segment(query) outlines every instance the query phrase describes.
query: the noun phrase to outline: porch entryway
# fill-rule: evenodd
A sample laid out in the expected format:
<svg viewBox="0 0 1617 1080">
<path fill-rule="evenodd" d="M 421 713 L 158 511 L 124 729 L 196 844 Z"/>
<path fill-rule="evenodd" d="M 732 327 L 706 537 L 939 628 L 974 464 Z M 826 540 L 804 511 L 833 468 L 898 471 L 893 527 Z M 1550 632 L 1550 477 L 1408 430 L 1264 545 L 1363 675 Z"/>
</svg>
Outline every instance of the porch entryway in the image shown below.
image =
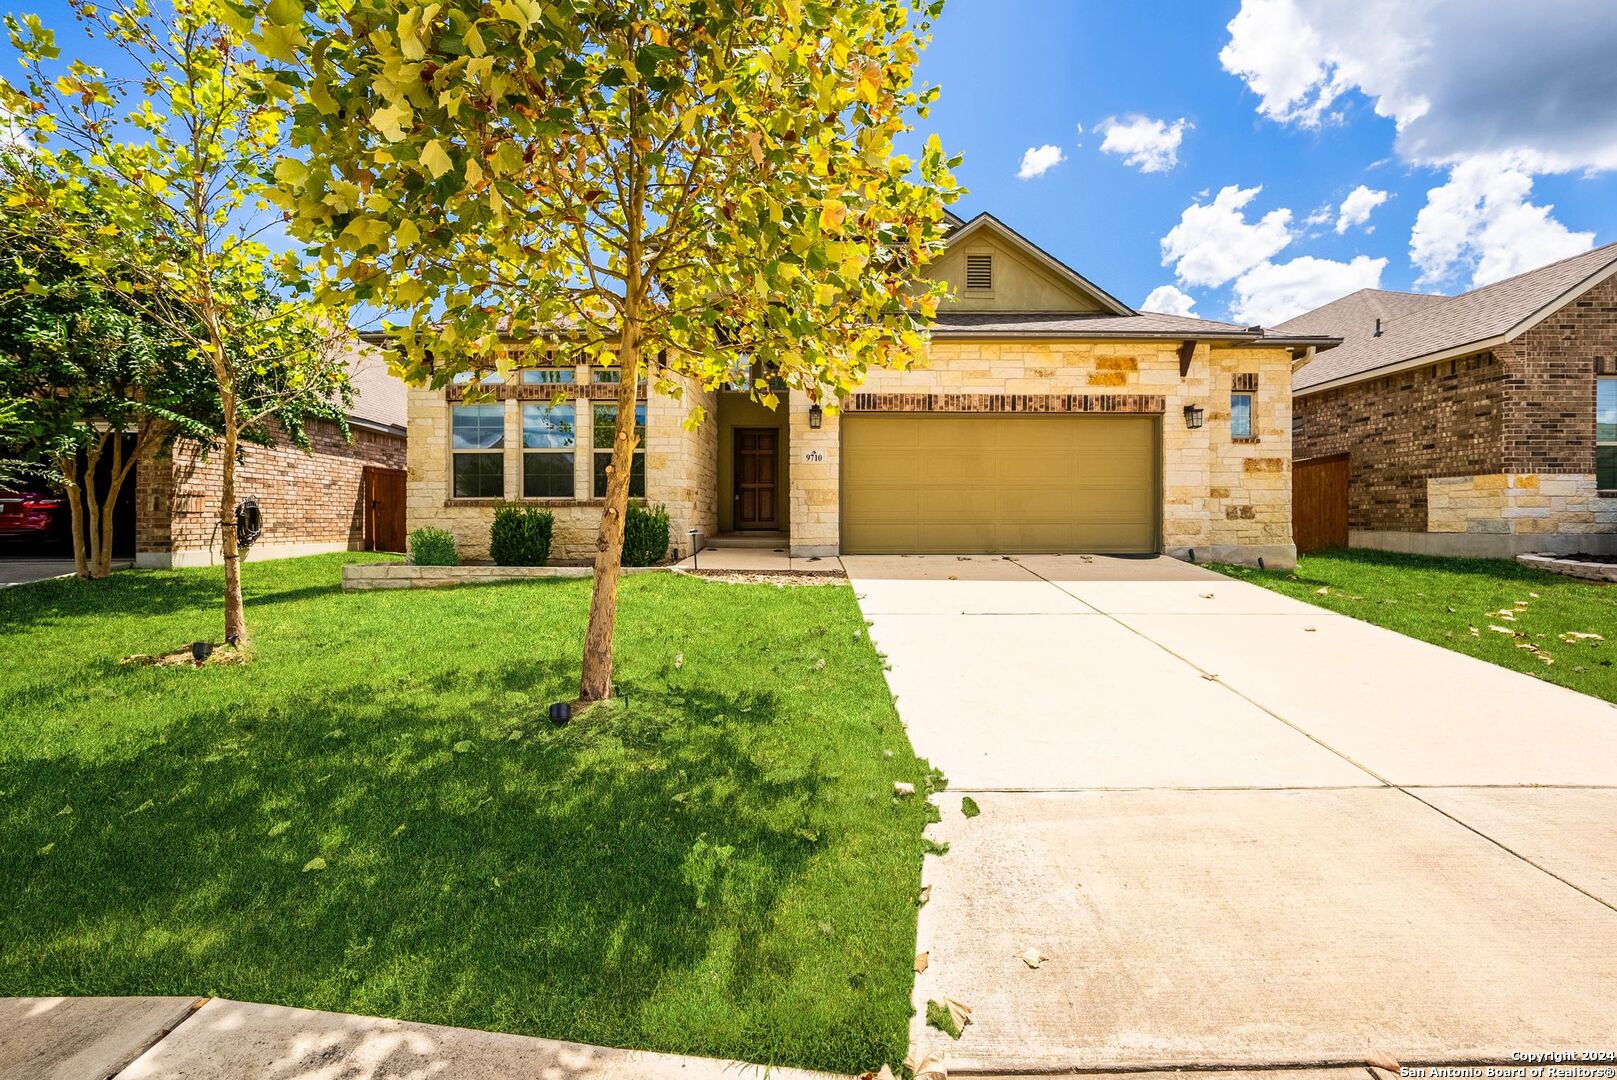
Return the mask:
<svg viewBox="0 0 1617 1080">
<path fill-rule="evenodd" d="M 758 538 L 775 546 L 786 547 L 788 526 L 787 471 L 789 434 L 785 395 L 773 410 L 741 393 L 726 392 L 719 395 L 717 465 L 718 478 L 717 537 Z"/>
</svg>

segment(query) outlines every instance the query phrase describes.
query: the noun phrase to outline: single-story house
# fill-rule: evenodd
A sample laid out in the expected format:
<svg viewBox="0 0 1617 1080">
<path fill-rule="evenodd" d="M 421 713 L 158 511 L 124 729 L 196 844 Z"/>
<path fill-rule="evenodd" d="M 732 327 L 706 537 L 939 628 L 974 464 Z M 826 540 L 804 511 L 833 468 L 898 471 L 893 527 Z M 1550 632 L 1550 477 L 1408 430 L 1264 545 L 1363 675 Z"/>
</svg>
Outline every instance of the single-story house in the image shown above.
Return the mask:
<svg viewBox="0 0 1617 1080">
<path fill-rule="evenodd" d="M 632 493 L 668 508 L 678 551 L 688 553 L 690 528 L 705 540 L 734 534 L 761 537 L 804 557 L 851 553 L 1152 552 L 1282 566 L 1291 565 L 1290 378 L 1293 364 L 1335 339 L 1136 311 L 987 213 L 967 221 L 954 218 L 945 253 L 930 267 L 955 295 L 937 314 L 926 365 L 909 370 L 874 370 L 854 395 L 821 408 L 794 392 L 772 411 L 741 393 L 688 388 L 683 402 L 653 393 L 643 402 L 645 435 Z M 598 525 L 618 373 L 608 367 L 534 367 L 485 388 L 493 400 L 463 401 L 463 386 L 409 390 L 409 529 L 432 525 L 454 532 L 463 557 L 486 558 L 492 507 L 502 500 L 532 501 L 554 510 L 557 559 L 588 559 Z M 703 405 L 710 419 L 692 432 L 680 426 L 692 401 Z"/>
<path fill-rule="evenodd" d="M 380 349 L 358 342 L 347 360 L 354 399 L 347 419 L 352 439 L 347 441 L 335 423 L 314 420 L 307 428 L 312 450 L 306 453 L 283 438 L 271 446 L 246 445 L 236 472 L 237 500 L 255 499 L 262 515 L 262 534 L 246 553 L 249 560 L 348 550 L 404 551 L 404 482 L 406 427 L 404 383 L 389 373 Z M 168 455 L 139 463 L 132 478 L 134 557 L 137 566 L 159 567 L 209 565 L 221 561 L 216 497 L 222 479 L 219 452 L 203 453 L 197 444 L 180 440 Z"/>
<path fill-rule="evenodd" d="M 1293 448 L 1296 464 L 1299 545 L 1306 547 L 1339 544 L 1444 555 L 1504 557 L 1532 551 L 1617 553 L 1617 243 L 1455 296 L 1362 290 L 1280 325 L 1281 333 L 1332 335 L 1344 343 L 1299 368 L 1293 380 Z"/>
</svg>

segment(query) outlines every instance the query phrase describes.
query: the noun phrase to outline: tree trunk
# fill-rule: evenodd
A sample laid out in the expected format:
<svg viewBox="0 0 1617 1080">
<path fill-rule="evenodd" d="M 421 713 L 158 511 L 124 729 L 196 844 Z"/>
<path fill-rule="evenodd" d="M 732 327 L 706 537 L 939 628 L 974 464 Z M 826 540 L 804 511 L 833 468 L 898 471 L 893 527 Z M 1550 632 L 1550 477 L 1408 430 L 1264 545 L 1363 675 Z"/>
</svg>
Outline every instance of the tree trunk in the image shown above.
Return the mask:
<svg viewBox="0 0 1617 1080">
<path fill-rule="evenodd" d="M 89 565 L 86 553 L 84 534 L 84 512 L 81 500 L 81 487 L 78 472 L 77 457 L 64 457 L 56 458 L 55 463 L 63 478 L 63 484 L 70 511 L 71 540 L 75 562 L 75 571 L 77 578 L 86 579 L 90 577 Z"/>
<path fill-rule="evenodd" d="M 583 654 L 579 701 L 586 704 L 612 697 L 613 650 L 618 588 L 624 540 L 624 530 L 634 452 L 638 441 L 635 428 L 639 368 L 638 320 L 626 312 L 619 349 L 620 379 L 612 459 L 607 471 L 607 488 L 596 546 L 593 587 Z"/>
<path fill-rule="evenodd" d="M 96 475 L 100 458 L 105 449 L 108 435 L 103 433 L 94 444 L 94 449 L 87 453 L 81 490 L 88 513 L 87 529 L 88 553 L 88 577 L 94 579 L 107 577 L 106 571 L 102 570 L 102 544 L 103 536 L 101 504 L 97 489 Z"/>
<path fill-rule="evenodd" d="M 110 575 L 114 529 L 114 508 L 121 489 L 125 472 L 123 449 L 123 436 L 115 431 L 111 436 L 113 455 L 109 481 L 105 495 L 100 496 L 101 504 L 99 508 L 100 533 L 97 544 L 97 554 L 91 569 L 92 577 L 104 579 Z"/>
<path fill-rule="evenodd" d="M 246 648 L 247 638 L 240 574 L 240 550 L 236 528 L 235 503 L 235 473 L 239 441 L 238 422 L 233 394 L 226 394 L 225 399 L 222 481 L 218 514 L 225 576 L 225 642 L 240 649 Z"/>
</svg>

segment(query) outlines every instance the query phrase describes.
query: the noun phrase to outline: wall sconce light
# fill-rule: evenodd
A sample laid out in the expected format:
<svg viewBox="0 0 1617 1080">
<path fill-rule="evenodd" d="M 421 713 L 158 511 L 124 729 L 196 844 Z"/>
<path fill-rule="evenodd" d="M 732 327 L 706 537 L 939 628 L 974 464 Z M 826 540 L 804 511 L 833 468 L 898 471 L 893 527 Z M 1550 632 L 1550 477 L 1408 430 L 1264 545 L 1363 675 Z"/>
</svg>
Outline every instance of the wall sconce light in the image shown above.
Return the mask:
<svg viewBox="0 0 1617 1080">
<path fill-rule="evenodd" d="M 1183 411 L 1187 429 L 1198 429 L 1203 426 L 1204 418 L 1204 411 L 1201 407 L 1194 405 L 1185 405 Z"/>
<path fill-rule="evenodd" d="M 809 425 L 811 429 L 817 430 L 821 428 L 823 419 L 823 411 L 822 406 L 818 403 L 812 404 L 808 414 L 809 418 Z"/>
</svg>

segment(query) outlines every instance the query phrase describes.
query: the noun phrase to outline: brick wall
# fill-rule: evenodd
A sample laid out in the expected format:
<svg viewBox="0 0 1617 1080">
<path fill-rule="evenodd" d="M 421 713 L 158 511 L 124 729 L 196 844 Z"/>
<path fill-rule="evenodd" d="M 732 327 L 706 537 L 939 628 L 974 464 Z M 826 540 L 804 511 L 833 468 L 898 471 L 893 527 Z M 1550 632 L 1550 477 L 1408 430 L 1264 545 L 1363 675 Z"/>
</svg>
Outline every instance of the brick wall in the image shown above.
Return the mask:
<svg viewBox="0 0 1617 1080">
<path fill-rule="evenodd" d="M 1421 531 L 1427 528 L 1427 478 L 1503 472 L 1501 436 L 1507 373 L 1498 356 L 1487 353 L 1295 398 L 1293 405 L 1293 459 L 1349 454 L 1349 526 L 1356 530 Z"/>
<path fill-rule="evenodd" d="M 1612 278 L 1593 288 L 1500 350 L 1506 375 L 1506 391 L 1503 424 L 1503 470 L 1527 473 L 1594 473 L 1595 365 L 1617 357 L 1617 278 Z"/>
<path fill-rule="evenodd" d="M 271 447 L 247 446 L 236 471 L 238 499 L 256 498 L 264 516 L 264 531 L 253 551 L 261 556 L 360 547 L 363 541 L 362 470 L 367 465 L 404 469 L 406 456 L 404 437 L 354 427 L 350 444 L 334 424 L 316 420 L 308 429 L 312 449 L 307 454 L 283 438 Z M 219 452 L 204 454 L 195 443 L 178 443 L 170 456 L 144 464 L 137 480 L 137 551 L 153 557 L 167 553 L 175 563 L 209 562 L 217 548 L 217 493 L 223 478 Z"/>
</svg>

